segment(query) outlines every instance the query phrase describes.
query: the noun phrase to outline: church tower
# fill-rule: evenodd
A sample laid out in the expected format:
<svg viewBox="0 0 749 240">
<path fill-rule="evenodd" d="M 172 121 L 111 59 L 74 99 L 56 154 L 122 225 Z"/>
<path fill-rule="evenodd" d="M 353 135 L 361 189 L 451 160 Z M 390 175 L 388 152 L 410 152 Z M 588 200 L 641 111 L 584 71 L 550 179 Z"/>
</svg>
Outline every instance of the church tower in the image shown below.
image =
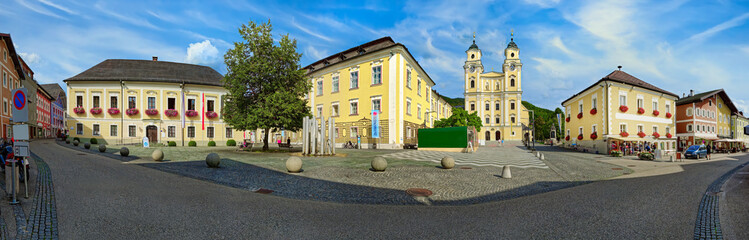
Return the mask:
<svg viewBox="0 0 749 240">
<path fill-rule="evenodd" d="M 506 84 L 505 89 L 508 91 L 522 91 L 521 86 L 521 74 L 522 64 L 519 57 L 519 49 L 517 45 L 514 41 L 514 33 L 511 33 L 511 40 L 508 44 L 504 52 L 505 59 L 503 65 L 503 71 L 505 74 L 505 80 Z"/>
<path fill-rule="evenodd" d="M 475 42 L 475 32 L 473 38 L 473 43 L 466 52 L 466 60 L 464 66 L 464 76 L 465 86 L 466 92 L 475 92 L 479 88 L 478 85 L 479 76 L 483 71 L 483 65 L 481 60 L 482 54 L 481 50 L 478 47 Z"/>
</svg>

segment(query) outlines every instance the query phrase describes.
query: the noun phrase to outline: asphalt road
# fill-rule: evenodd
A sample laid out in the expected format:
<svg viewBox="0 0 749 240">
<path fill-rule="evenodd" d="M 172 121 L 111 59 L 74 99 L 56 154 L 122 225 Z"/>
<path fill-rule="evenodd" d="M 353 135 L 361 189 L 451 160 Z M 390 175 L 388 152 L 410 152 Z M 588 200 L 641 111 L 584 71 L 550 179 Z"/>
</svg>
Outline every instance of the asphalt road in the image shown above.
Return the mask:
<svg viewBox="0 0 749 240">
<path fill-rule="evenodd" d="M 743 156 L 741 160 L 713 161 L 683 166 L 683 171 L 664 175 L 603 181 L 547 193 L 497 202 L 466 206 L 388 206 L 343 204 L 287 199 L 224 186 L 167 173 L 90 154 L 82 155 L 78 152 L 53 144 L 41 145 L 39 140 L 31 144 L 36 154 L 47 162 L 52 172 L 56 196 L 60 238 L 65 239 L 140 239 L 144 238 L 171 239 L 263 239 L 376 238 L 380 239 L 423 238 L 477 239 L 518 238 L 569 238 L 686 239 L 692 238 L 697 211 L 701 198 L 709 184 L 726 172 L 749 159 Z"/>
</svg>

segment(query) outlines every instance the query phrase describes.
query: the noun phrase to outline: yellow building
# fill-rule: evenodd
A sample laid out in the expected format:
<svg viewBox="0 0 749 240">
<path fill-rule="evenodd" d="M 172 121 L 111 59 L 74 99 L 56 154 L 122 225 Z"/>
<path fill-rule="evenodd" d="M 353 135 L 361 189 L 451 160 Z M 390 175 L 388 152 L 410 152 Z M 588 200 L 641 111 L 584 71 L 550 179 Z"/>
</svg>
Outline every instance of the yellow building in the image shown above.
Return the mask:
<svg viewBox="0 0 749 240">
<path fill-rule="evenodd" d="M 482 52 L 475 43 L 475 38 L 473 43 L 466 52 L 466 60 L 464 66 L 465 96 L 465 109 L 470 113 L 476 112 L 483 122 L 480 135 L 481 145 L 487 141 L 508 140 L 523 140 L 523 126 L 529 126 L 529 113 L 522 104 L 522 64 L 519 57 L 519 49 L 512 39 L 504 52 L 504 62 L 502 66 L 502 72 L 486 72 L 482 60 Z"/>
<path fill-rule="evenodd" d="M 218 146 L 223 146 L 229 138 L 240 142 L 246 135 L 241 131 L 235 131 L 221 120 L 221 108 L 222 98 L 227 92 L 222 86 L 222 75 L 210 67 L 188 64 L 159 61 L 154 57 L 153 61 L 141 60 L 124 60 L 112 59 L 106 60 L 73 77 L 66 79 L 68 96 L 67 107 L 67 128 L 71 137 L 77 137 L 86 143 L 91 137 L 110 144 L 133 144 L 140 143 L 144 137 L 148 137 L 150 142 L 159 143 L 176 142 L 178 146 L 187 146 L 190 141 L 196 141 L 198 146 L 206 146 L 209 141 L 215 141 Z"/>
<path fill-rule="evenodd" d="M 435 84 L 403 44 L 394 42 L 390 37 L 384 37 L 330 56 L 311 64 L 305 68 L 313 86 L 307 97 L 312 114 L 316 117 L 335 118 L 336 143 L 338 147 L 349 141 L 356 143 L 357 137 L 361 137 L 362 148 L 371 148 L 378 144 L 380 148 L 401 148 L 407 144 L 416 144 L 417 129 L 431 126 L 437 118 L 449 117 L 452 111 L 444 110 L 440 114 L 437 110 L 450 108 L 449 104 L 434 95 L 432 89 Z M 379 111 L 380 138 L 372 138 L 372 111 Z"/>
<path fill-rule="evenodd" d="M 657 149 L 671 150 L 675 149 L 676 138 L 675 121 L 675 102 L 679 96 L 647 83 L 620 70 L 616 70 L 587 88 L 562 102 L 566 114 L 565 137 L 561 142 L 566 146 L 591 152 L 606 153 L 614 149 L 620 150 L 622 145 L 637 147 L 641 144 L 656 144 Z"/>
</svg>

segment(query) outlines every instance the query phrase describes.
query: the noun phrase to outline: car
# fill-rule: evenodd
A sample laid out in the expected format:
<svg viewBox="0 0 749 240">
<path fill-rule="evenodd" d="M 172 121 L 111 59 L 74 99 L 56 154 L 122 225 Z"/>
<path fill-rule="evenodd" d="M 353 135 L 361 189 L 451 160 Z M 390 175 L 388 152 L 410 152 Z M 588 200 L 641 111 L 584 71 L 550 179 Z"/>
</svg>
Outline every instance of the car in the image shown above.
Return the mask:
<svg viewBox="0 0 749 240">
<path fill-rule="evenodd" d="M 692 145 L 684 152 L 685 158 L 692 158 L 699 159 L 702 157 L 706 157 L 707 153 L 706 147 L 703 145 Z"/>
</svg>

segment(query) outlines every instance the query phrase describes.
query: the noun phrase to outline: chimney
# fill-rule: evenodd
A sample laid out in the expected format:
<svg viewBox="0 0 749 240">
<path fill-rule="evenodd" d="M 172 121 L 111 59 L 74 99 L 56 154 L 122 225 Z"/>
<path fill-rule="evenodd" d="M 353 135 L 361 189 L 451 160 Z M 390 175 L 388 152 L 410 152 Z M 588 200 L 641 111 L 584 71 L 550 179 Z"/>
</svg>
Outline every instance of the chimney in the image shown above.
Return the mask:
<svg viewBox="0 0 749 240">
<path fill-rule="evenodd" d="M 694 95 L 694 90 L 691 90 L 690 88 L 690 94 L 689 95 L 690 97 Z"/>
<path fill-rule="evenodd" d="M 152 59 L 152 61 L 158 61 L 158 57 L 157 56 L 153 56 Z"/>
</svg>

